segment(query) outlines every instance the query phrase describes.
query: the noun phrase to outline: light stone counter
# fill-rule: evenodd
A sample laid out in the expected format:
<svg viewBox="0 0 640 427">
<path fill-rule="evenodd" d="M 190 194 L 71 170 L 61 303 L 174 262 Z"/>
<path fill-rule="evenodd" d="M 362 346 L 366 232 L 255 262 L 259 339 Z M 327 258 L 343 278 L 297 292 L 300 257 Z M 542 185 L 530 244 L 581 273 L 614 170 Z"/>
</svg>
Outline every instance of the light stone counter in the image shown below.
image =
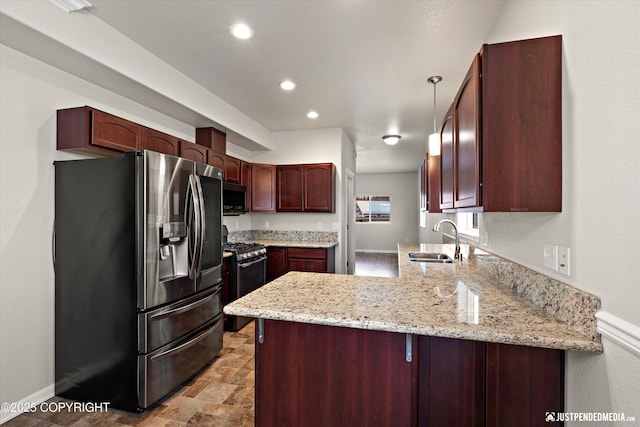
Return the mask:
<svg viewBox="0 0 640 427">
<path fill-rule="evenodd" d="M 262 244 L 268 247 L 285 247 L 308 248 L 331 248 L 337 246 L 338 242 L 316 241 L 307 241 L 285 240 L 264 240 L 259 239 L 251 241 Z"/>
<path fill-rule="evenodd" d="M 551 314 L 545 304 L 535 299 L 539 292 L 547 294 L 551 285 L 531 284 L 531 274 L 522 280 L 538 290 L 531 295 L 504 284 L 493 269 L 501 270 L 499 257 L 463 248 L 466 259 L 450 264 L 417 263 L 409 261 L 407 252 L 442 252 L 451 253 L 452 245 L 400 245 L 399 250 L 400 278 L 386 278 L 314 273 L 291 272 L 224 307 L 226 314 L 268 319 L 436 336 L 568 350 L 602 352 L 602 346 L 598 335 L 579 318 L 565 320 L 557 313 Z M 557 293 L 562 300 L 557 311 L 581 298 L 589 308 L 578 308 L 578 312 L 590 319 L 596 313 L 589 310 L 599 308 L 599 299 L 572 288 L 578 296 L 563 289 Z M 514 275 L 521 275 L 518 269 Z"/>
</svg>

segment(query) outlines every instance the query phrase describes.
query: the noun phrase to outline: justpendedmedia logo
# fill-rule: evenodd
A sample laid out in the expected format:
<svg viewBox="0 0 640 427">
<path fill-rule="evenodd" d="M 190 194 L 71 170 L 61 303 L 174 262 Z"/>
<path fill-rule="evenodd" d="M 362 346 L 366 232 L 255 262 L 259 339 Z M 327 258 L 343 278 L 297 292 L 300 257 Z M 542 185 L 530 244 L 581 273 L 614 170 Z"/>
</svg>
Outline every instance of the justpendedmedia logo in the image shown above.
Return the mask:
<svg viewBox="0 0 640 427">
<path fill-rule="evenodd" d="M 563 422 L 567 421 L 582 422 L 608 422 L 625 421 L 632 422 L 636 420 L 636 416 L 625 416 L 625 414 L 621 412 L 545 412 L 545 422 Z"/>
</svg>

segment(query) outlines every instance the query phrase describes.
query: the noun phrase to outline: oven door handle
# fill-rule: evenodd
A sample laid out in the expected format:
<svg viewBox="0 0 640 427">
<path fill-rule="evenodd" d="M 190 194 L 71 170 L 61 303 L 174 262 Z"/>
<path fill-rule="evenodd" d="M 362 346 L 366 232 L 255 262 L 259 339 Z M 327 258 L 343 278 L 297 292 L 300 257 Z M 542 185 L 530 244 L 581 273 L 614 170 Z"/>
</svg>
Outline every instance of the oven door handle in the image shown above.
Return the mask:
<svg viewBox="0 0 640 427">
<path fill-rule="evenodd" d="M 266 255 L 253 261 L 246 263 L 237 264 L 239 268 L 247 268 L 255 264 L 261 263 L 263 261 L 267 259 Z"/>
</svg>

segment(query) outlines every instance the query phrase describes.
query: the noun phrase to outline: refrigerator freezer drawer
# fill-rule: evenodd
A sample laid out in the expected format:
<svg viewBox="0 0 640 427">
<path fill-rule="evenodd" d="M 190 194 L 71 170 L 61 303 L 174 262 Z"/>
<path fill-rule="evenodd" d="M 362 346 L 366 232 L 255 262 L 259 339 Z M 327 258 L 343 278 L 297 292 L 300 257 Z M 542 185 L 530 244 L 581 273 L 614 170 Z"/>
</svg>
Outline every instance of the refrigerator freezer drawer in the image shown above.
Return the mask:
<svg viewBox="0 0 640 427">
<path fill-rule="evenodd" d="M 140 353 L 149 353 L 193 331 L 222 313 L 221 286 L 217 286 L 203 293 L 196 294 L 186 299 L 152 311 L 138 315 L 140 337 L 138 344 Z"/>
<path fill-rule="evenodd" d="M 146 408 L 160 399 L 184 382 L 213 360 L 218 352 L 222 349 L 223 329 L 222 314 L 210 323 L 193 334 L 188 336 L 181 340 L 163 347 L 150 354 L 139 356 L 140 374 L 140 385 L 139 402 L 140 408 Z"/>
</svg>

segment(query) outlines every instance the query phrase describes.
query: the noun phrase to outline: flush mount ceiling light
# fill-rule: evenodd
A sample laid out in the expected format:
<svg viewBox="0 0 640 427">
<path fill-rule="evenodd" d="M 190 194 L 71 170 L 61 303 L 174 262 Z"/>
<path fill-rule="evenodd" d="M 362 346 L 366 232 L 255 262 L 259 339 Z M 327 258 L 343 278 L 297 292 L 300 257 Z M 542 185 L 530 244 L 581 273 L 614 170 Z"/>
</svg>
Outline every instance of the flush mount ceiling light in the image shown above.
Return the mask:
<svg viewBox="0 0 640 427">
<path fill-rule="evenodd" d="M 296 86 L 295 82 L 294 82 L 290 80 L 283 80 L 283 81 L 279 83 L 279 87 L 283 90 L 288 91 L 294 90 Z"/>
<path fill-rule="evenodd" d="M 319 117 L 319 114 L 315 111 L 310 111 L 307 113 L 307 117 L 311 119 L 315 119 Z"/>
<path fill-rule="evenodd" d="M 433 84 L 434 88 L 434 95 L 433 100 L 434 104 L 433 113 L 433 133 L 429 135 L 428 149 L 429 155 L 435 156 L 439 156 L 441 152 L 441 146 L 440 135 L 437 131 L 436 122 L 436 84 L 442 80 L 442 76 L 433 76 L 428 78 L 429 83 Z"/>
<path fill-rule="evenodd" d="M 399 135 L 384 135 L 382 138 L 385 143 L 392 146 L 397 144 L 401 138 L 401 136 Z"/>
<path fill-rule="evenodd" d="M 94 5 L 85 0 L 48 0 L 53 4 L 59 7 L 68 13 L 80 10 L 86 8 L 90 8 Z"/>
<path fill-rule="evenodd" d="M 253 37 L 254 33 L 253 29 L 247 25 L 243 23 L 238 23 L 231 26 L 230 29 L 231 34 L 237 38 L 244 40 L 249 39 Z"/>
</svg>

